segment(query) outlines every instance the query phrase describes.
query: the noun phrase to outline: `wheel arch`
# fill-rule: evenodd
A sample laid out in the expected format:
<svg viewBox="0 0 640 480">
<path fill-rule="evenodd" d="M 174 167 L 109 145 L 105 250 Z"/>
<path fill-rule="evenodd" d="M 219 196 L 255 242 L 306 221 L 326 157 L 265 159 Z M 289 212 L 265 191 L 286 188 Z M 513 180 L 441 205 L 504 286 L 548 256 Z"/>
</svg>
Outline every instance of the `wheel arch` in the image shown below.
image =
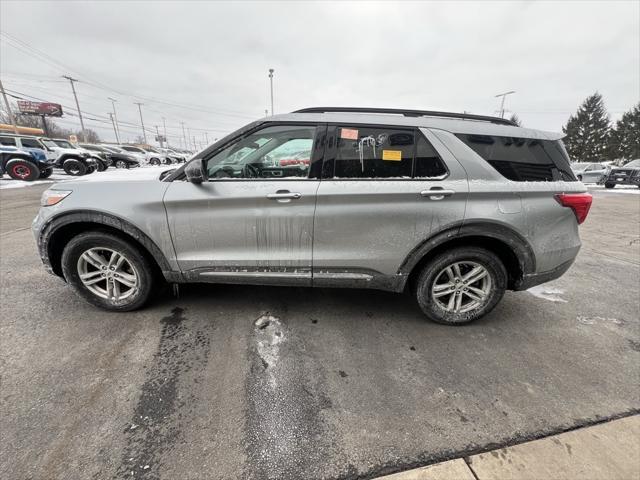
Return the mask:
<svg viewBox="0 0 640 480">
<path fill-rule="evenodd" d="M 131 243 L 137 246 L 157 269 L 157 273 L 161 273 L 167 281 L 176 282 L 181 281 L 181 274 L 173 270 L 165 256 L 158 246 L 141 230 L 129 222 L 114 215 L 93 211 L 75 211 L 62 214 L 51 219 L 44 225 L 38 238 L 38 246 L 41 257 L 51 272 L 63 278 L 61 263 L 62 253 L 67 243 L 76 235 L 90 230 L 107 232 Z"/>
<path fill-rule="evenodd" d="M 519 233 L 506 225 L 490 222 L 476 222 L 452 227 L 429 238 L 419 245 L 406 257 L 399 270 L 399 275 L 406 279 L 404 287 L 412 285 L 425 264 L 437 255 L 445 251 L 456 247 L 473 246 L 484 248 L 497 255 L 503 263 L 508 273 L 508 289 L 517 289 L 525 275 L 535 271 L 535 255 L 528 241 Z"/>
</svg>

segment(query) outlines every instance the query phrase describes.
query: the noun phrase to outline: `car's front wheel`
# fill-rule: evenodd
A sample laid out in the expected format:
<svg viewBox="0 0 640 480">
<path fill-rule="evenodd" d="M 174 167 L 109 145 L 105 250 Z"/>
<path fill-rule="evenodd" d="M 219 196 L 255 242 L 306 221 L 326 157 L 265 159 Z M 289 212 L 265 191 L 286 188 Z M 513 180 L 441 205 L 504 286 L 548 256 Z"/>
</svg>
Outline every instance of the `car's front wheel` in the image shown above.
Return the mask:
<svg viewBox="0 0 640 480">
<path fill-rule="evenodd" d="M 85 164 L 78 160 L 73 159 L 69 159 L 64 162 L 63 167 L 64 171 L 69 175 L 76 176 L 81 176 L 87 174 L 87 168 Z"/>
<path fill-rule="evenodd" d="M 490 251 L 477 247 L 463 247 L 443 252 L 432 259 L 425 265 L 415 286 L 416 298 L 421 309 L 430 320 L 439 323 L 453 325 L 465 324 L 480 318 L 490 312 L 497 304 L 504 294 L 507 284 L 507 273 L 500 259 Z"/>
<path fill-rule="evenodd" d="M 115 162 L 115 167 L 118 168 L 122 168 L 127 169 L 129 168 L 129 164 L 126 162 L 122 160 L 119 160 Z"/>
<path fill-rule="evenodd" d="M 615 187 L 615 183 L 611 183 L 607 182 L 605 184 L 605 188 L 610 189 L 614 188 Z"/>
<path fill-rule="evenodd" d="M 154 286 L 153 267 L 141 251 L 134 245 L 116 236 L 101 232 L 89 232 L 74 237 L 64 249 L 62 257 L 62 267 L 64 277 L 84 299 L 96 306 L 110 311 L 129 311 L 142 307 L 150 296 Z"/>
<path fill-rule="evenodd" d="M 38 179 L 40 175 L 40 171 L 36 165 L 32 161 L 17 159 L 8 161 L 6 169 L 10 177 L 17 180 L 32 181 Z"/>
</svg>

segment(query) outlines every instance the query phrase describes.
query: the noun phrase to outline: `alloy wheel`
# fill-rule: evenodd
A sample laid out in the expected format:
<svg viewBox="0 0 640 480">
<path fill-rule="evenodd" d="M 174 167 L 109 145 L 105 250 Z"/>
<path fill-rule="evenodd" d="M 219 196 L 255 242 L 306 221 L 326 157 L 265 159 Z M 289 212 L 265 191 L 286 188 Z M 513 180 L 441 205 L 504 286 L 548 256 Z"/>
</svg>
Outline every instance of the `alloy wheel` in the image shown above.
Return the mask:
<svg viewBox="0 0 640 480">
<path fill-rule="evenodd" d="M 488 300 L 492 285 L 490 275 L 487 269 L 479 263 L 470 261 L 460 261 L 447 266 L 439 272 L 434 281 L 431 290 L 431 296 L 434 302 L 445 311 L 453 313 L 465 313 L 482 307 Z"/>
<path fill-rule="evenodd" d="M 98 297 L 112 301 L 122 301 L 134 295 L 139 290 L 139 276 L 133 264 L 121 253 L 109 248 L 96 247 L 87 250 L 80 255 L 77 264 L 77 269 L 80 280 L 89 291 Z"/>
</svg>

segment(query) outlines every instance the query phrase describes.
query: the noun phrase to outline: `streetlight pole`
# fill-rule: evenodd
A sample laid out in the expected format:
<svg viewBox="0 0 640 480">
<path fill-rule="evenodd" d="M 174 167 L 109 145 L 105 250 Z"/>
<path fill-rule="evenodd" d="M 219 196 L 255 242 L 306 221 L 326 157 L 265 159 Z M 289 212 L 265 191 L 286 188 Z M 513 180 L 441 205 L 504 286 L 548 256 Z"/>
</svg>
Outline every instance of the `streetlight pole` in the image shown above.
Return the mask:
<svg viewBox="0 0 640 480">
<path fill-rule="evenodd" d="M 85 142 L 87 141 L 85 129 L 81 112 L 77 96 L 74 85 L 74 82 L 77 82 L 78 80 L 71 77 L 72 76 L 67 76 L 63 75 L 62 78 L 68 79 L 70 81 L 72 90 L 74 96 L 80 122 L 82 131 L 83 141 Z"/>
<path fill-rule="evenodd" d="M 112 102 L 113 115 L 115 122 L 115 126 L 117 131 L 116 138 L 120 137 L 120 133 L 119 126 L 117 118 L 116 109 L 115 105 L 116 99 L 110 97 L 106 97 Z M 118 142 L 119 144 L 119 139 Z"/>
<path fill-rule="evenodd" d="M 504 118 L 505 109 L 504 108 L 505 100 L 506 96 L 512 94 L 517 93 L 514 91 L 509 91 L 507 92 L 496 95 L 495 94 L 495 98 L 502 97 L 500 110 L 500 114 L 501 118 Z"/>
<path fill-rule="evenodd" d="M 271 114 L 273 117 L 274 113 L 274 109 L 273 90 L 273 77 L 274 69 L 270 68 L 272 69 L 269 69 L 270 89 L 271 107 Z"/>
<path fill-rule="evenodd" d="M 141 122 L 142 129 L 143 133 L 143 136 L 145 144 L 148 144 L 146 133 L 143 121 L 142 111 L 141 110 L 141 106 L 144 104 L 140 102 L 134 102 L 134 104 L 138 105 Z"/>
<path fill-rule="evenodd" d="M 185 131 L 185 126 L 184 122 L 180 122 L 182 127 L 183 132 L 184 146 L 185 149 L 188 149 L 187 139 Z"/>
<path fill-rule="evenodd" d="M 163 123 L 163 128 L 165 140 L 167 148 L 169 148 L 169 144 L 168 139 L 166 128 L 166 118 L 164 117 L 162 117 Z"/>
<path fill-rule="evenodd" d="M 109 114 L 114 130 L 115 135 L 117 143 L 120 144 L 119 132 L 118 131 L 116 127 L 116 123 L 114 121 L 114 114 L 111 112 L 107 113 Z"/>
<path fill-rule="evenodd" d="M 161 148 L 163 148 L 163 141 L 161 137 L 160 136 L 159 131 L 159 127 L 156 125 L 155 127 L 157 136 L 157 140 L 159 143 Z"/>
</svg>

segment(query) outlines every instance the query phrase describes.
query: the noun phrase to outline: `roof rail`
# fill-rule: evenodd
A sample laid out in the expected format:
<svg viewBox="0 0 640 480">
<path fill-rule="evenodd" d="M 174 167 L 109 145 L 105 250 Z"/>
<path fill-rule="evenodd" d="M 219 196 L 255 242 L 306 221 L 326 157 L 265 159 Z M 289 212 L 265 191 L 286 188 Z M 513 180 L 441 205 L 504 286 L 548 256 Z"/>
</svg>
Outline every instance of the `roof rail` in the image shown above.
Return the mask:
<svg viewBox="0 0 640 480">
<path fill-rule="evenodd" d="M 342 107 L 311 107 L 294 111 L 293 113 L 327 113 L 332 112 L 355 113 L 369 113 L 392 114 L 399 114 L 408 117 L 439 117 L 489 122 L 497 124 L 512 126 L 518 126 L 516 123 L 508 119 L 498 117 L 450 112 L 431 111 L 404 109 L 375 108 Z"/>
</svg>

